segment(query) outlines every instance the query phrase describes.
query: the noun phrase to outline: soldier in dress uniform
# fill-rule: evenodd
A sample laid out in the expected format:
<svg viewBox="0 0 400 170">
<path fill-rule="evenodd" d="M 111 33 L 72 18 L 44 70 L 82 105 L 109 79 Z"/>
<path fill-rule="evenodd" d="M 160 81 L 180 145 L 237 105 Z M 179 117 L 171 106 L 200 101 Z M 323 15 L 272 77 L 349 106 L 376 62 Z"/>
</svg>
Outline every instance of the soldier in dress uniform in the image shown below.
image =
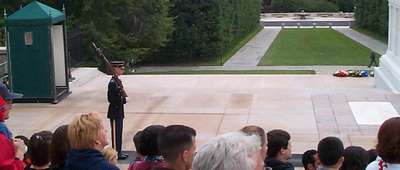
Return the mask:
<svg viewBox="0 0 400 170">
<path fill-rule="evenodd" d="M 122 142 L 123 123 L 124 115 L 124 104 L 126 104 L 126 97 L 125 92 L 123 88 L 122 83 L 118 77 L 113 76 L 110 81 L 108 85 L 108 92 L 107 94 L 109 105 L 107 117 L 110 119 L 111 127 L 112 146 L 118 153 L 118 159 L 125 159 L 129 156 L 121 152 Z M 113 61 L 109 64 L 111 64 L 117 76 L 124 74 L 124 61 Z"/>
<path fill-rule="evenodd" d="M 371 68 L 371 66 L 376 66 L 377 68 L 379 64 L 378 62 L 379 58 L 378 60 L 379 57 L 379 54 L 373 51 L 371 51 L 370 60 L 370 64 L 369 62 L 368 68 Z"/>
</svg>

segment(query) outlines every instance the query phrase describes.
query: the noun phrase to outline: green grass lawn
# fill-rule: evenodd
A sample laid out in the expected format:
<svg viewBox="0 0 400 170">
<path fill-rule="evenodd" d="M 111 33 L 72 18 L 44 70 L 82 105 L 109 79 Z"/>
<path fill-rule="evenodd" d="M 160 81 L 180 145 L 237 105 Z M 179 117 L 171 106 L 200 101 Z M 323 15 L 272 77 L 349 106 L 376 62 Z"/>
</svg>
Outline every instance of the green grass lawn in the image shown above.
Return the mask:
<svg viewBox="0 0 400 170">
<path fill-rule="evenodd" d="M 302 65 L 368 65 L 369 59 L 370 49 L 369 49 L 332 29 L 328 28 L 299 29 L 295 28 L 289 28 L 287 29 L 282 29 L 281 31 L 269 49 L 260 62 L 259 65 L 263 66 L 274 65 L 293 65 L 297 66 Z"/>
</svg>

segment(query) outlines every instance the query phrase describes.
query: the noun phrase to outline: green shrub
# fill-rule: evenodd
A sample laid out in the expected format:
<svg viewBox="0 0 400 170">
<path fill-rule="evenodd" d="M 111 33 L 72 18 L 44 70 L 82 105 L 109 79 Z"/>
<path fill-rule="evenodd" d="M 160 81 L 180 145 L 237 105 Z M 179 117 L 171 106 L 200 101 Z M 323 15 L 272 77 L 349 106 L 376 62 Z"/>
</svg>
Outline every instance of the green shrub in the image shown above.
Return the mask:
<svg viewBox="0 0 400 170">
<path fill-rule="evenodd" d="M 0 18 L 0 47 L 6 45 L 4 43 L 5 39 L 4 41 L 5 36 L 4 34 L 5 32 L 4 28 L 5 30 L 4 22 L 3 18 Z"/>
<path fill-rule="evenodd" d="M 338 11 L 336 4 L 323 0 L 302 0 L 298 2 L 300 2 L 304 4 L 300 4 L 298 12 L 299 11 L 304 10 L 304 11 L 311 12 L 333 12 Z"/>
<path fill-rule="evenodd" d="M 354 0 L 336 0 L 336 3 L 338 7 L 339 11 L 348 12 L 353 12 L 354 10 Z"/>
<path fill-rule="evenodd" d="M 271 6 L 271 10 L 274 12 L 298 12 L 302 10 L 306 11 L 307 12 L 333 12 L 338 11 L 338 7 L 335 3 L 324 0 L 272 0 Z"/>
<path fill-rule="evenodd" d="M 171 0 L 172 6 L 170 14 L 174 19 L 174 30 L 166 47 L 154 56 L 150 62 L 163 63 L 171 61 L 177 62 L 196 61 L 208 61 L 220 57 L 240 40 L 259 26 L 259 21 L 261 6 L 261 0 L 204 0 L 200 1 L 196 0 Z"/>
<path fill-rule="evenodd" d="M 356 8 L 355 13 L 355 15 L 357 27 L 363 28 L 379 34 L 385 36 L 387 36 L 388 32 L 388 1 L 386 0 L 356 0 L 355 3 Z"/>
</svg>

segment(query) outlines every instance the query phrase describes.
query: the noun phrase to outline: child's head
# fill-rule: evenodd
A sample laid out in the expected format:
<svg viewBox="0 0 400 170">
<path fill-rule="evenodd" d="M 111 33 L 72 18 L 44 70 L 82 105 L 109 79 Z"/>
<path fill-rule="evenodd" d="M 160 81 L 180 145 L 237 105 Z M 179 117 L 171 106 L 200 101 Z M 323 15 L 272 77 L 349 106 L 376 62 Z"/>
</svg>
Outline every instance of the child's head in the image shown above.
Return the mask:
<svg viewBox="0 0 400 170">
<path fill-rule="evenodd" d="M 142 157 L 143 156 L 143 152 L 144 151 L 140 150 L 141 149 L 140 145 L 141 141 L 140 140 L 142 135 L 142 131 L 139 131 L 134 135 L 133 140 L 136 150 L 137 154 L 138 152 L 138 157 Z"/>
<path fill-rule="evenodd" d="M 105 159 L 109 161 L 109 163 L 116 165 L 117 163 L 117 151 L 115 150 L 111 147 L 105 147 L 102 151 L 102 153 Z"/>
</svg>

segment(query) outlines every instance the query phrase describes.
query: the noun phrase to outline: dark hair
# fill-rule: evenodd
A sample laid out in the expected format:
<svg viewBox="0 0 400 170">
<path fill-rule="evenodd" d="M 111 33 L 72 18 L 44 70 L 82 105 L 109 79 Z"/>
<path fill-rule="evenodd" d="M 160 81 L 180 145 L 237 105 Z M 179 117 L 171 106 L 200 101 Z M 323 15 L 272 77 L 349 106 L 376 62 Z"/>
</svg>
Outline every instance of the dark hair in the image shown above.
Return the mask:
<svg viewBox="0 0 400 170">
<path fill-rule="evenodd" d="M 267 134 L 268 145 L 267 156 L 270 157 L 276 157 L 282 148 L 285 149 L 287 149 L 289 143 L 290 137 L 289 133 L 283 130 L 277 129 L 275 130 L 269 131 Z"/>
<path fill-rule="evenodd" d="M 159 148 L 161 152 L 163 157 L 168 161 L 171 162 L 175 162 L 177 159 L 180 153 L 181 153 L 185 150 L 189 149 L 194 143 L 193 138 L 194 137 L 196 136 L 196 132 L 193 128 L 182 125 L 170 125 L 165 128 L 159 137 Z"/>
<path fill-rule="evenodd" d="M 142 133 L 142 131 L 139 131 L 134 135 L 133 140 L 136 150 L 136 152 L 137 152 L 142 155 L 143 155 L 143 153 L 140 149 L 140 143 L 141 143 L 140 141 Z"/>
<path fill-rule="evenodd" d="M 21 135 L 17 135 L 19 136 L 15 136 L 14 138 L 19 139 L 21 139 L 24 143 L 27 147 L 29 143 L 29 138 L 26 138 L 28 137 Z M 26 167 L 29 167 L 30 165 L 30 161 L 28 152 L 27 152 L 23 154 L 25 155 L 24 156 L 23 160 L 26 165 Z"/>
<path fill-rule="evenodd" d="M 376 159 L 378 155 L 376 151 L 376 149 L 370 149 L 369 151 L 368 149 L 369 159 L 368 163 L 370 163 L 376 160 Z"/>
<path fill-rule="evenodd" d="M 140 138 L 139 150 L 143 156 L 154 156 L 159 155 L 161 154 L 159 150 L 158 143 L 158 137 L 160 134 L 165 128 L 164 126 L 158 125 L 153 125 L 146 127 L 142 132 Z"/>
<path fill-rule="evenodd" d="M 20 135 L 16 136 L 13 138 L 20 139 L 25 143 L 23 144 L 28 145 L 29 141 L 29 140 L 26 136 Z"/>
<path fill-rule="evenodd" d="M 315 162 L 314 155 L 318 154 L 317 153 L 317 151 L 313 149 L 309 150 L 307 150 L 307 151 L 303 153 L 302 158 L 302 163 L 304 168 L 307 169 L 307 165 L 309 164 L 313 164 L 313 166 Z"/>
<path fill-rule="evenodd" d="M 56 129 L 52 136 L 52 140 L 50 149 L 51 157 L 51 165 L 52 169 L 62 169 L 64 166 L 65 161 L 67 157 L 67 154 L 71 147 L 68 138 L 68 125 L 62 125 Z"/>
<path fill-rule="evenodd" d="M 357 146 L 350 146 L 345 149 L 343 154 L 344 158 L 344 161 L 340 169 L 341 170 L 365 170 L 366 166 L 367 167 L 369 159 L 369 156 L 367 151 L 361 147 Z"/>
<path fill-rule="evenodd" d="M 264 129 L 258 126 L 250 125 L 251 126 L 246 126 L 241 129 L 241 131 L 247 134 L 252 135 L 254 134 L 259 136 L 261 141 L 261 146 L 263 146 L 266 142 L 266 135 Z"/>
<path fill-rule="evenodd" d="M 389 119 L 385 121 L 384 122 L 381 126 L 378 133 L 378 143 L 376 147 L 377 152 L 380 157 L 386 162 L 391 163 L 400 163 L 400 117 L 395 117 Z"/>
<path fill-rule="evenodd" d="M 28 152 L 30 156 L 32 163 L 32 165 L 39 166 L 43 166 L 49 163 L 50 161 L 50 146 L 52 138 L 52 132 L 48 131 L 42 131 L 32 135 L 29 141 L 28 148 Z"/>
<path fill-rule="evenodd" d="M 319 142 L 318 147 L 318 153 L 321 164 L 325 166 L 332 166 L 336 164 L 342 156 L 344 151 L 344 147 L 342 142 L 339 138 L 335 137 L 326 137 Z"/>
</svg>

